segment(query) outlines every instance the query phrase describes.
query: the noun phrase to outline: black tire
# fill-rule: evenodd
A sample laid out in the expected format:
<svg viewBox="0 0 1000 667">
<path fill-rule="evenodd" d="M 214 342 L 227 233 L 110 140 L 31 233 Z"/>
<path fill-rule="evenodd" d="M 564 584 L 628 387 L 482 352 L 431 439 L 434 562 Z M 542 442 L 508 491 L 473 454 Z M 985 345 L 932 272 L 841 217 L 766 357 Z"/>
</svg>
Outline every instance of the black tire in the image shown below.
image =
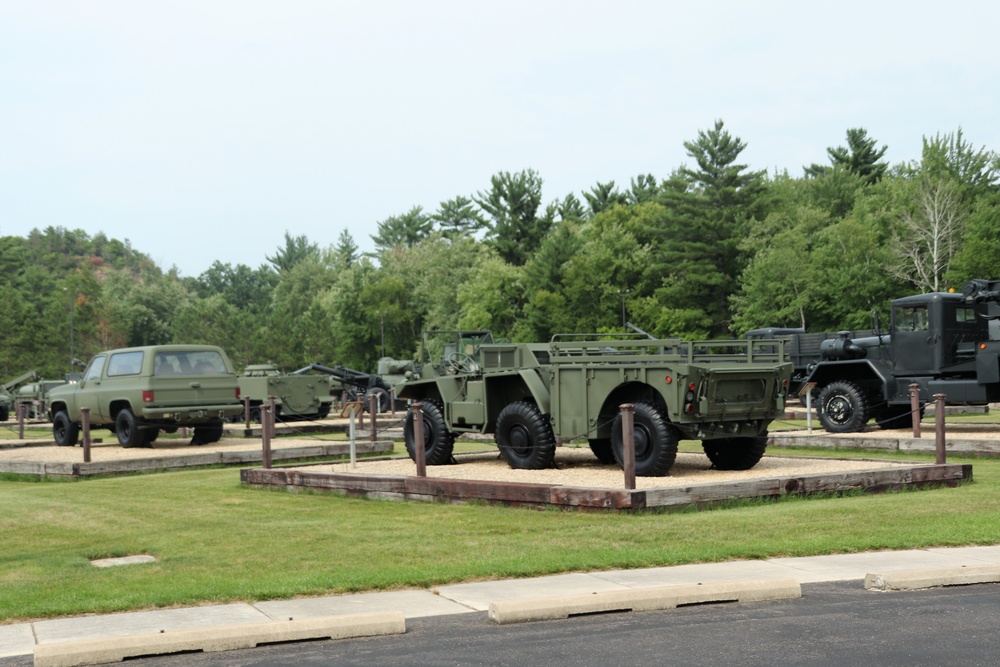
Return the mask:
<svg viewBox="0 0 1000 667">
<path fill-rule="evenodd" d="M 149 447 L 151 447 L 152 443 L 156 441 L 160 433 L 160 428 L 150 428 L 143 431 L 144 440 L 144 444 Z"/>
<path fill-rule="evenodd" d="M 219 441 L 222 437 L 224 431 L 223 424 L 221 422 L 205 425 L 195 426 L 193 435 L 191 445 L 204 445 Z"/>
<path fill-rule="evenodd" d="M 4 422 L 9 420 L 10 412 L 8 406 L 0 406 L 0 421 L 4 421 Z"/>
<path fill-rule="evenodd" d="M 716 470 L 748 470 L 754 467 L 761 459 L 766 451 L 768 437 L 766 433 L 755 437 L 737 437 L 708 440 L 702 442 L 703 449 Z"/>
<path fill-rule="evenodd" d="M 145 435 L 139 427 L 139 422 L 129 408 L 124 408 L 119 411 L 115 421 L 115 431 L 119 442 L 122 447 L 127 448 L 139 447 L 145 445 Z"/>
<path fill-rule="evenodd" d="M 616 462 L 612 447 L 610 438 L 603 438 L 599 439 L 589 439 L 590 449 L 601 463 L 606 464 L 612 464 Z"/>
<path fill-rule="evenodd" d="M 254 424 L 262 424 L 262 414 L 260 406 L 255 406 L 250 408 L 250 422 Z"/>
<path fill-rule="evenodd" d="M 73 446 L 78 443 L 79 435 L 79 426 L 70 420 L 66 411 L 60 411 L 53 417 L 53 434 L 56 446 Z"/>
<path fill-rule="evenodd" d="M 364 412 L 370 412 L 370 403 L 372 394 L 377 397 L 376 403 L 376 407 L 379 414 L 390 411 L 390 393 L 381 388 L 374 388 L 365 393 L 363 408 Z"/>
<path fill-rule="evenodd" d="M 634 405 L 634 416 L 635 470 L 637 476 L 666 476 L 675 461 L 679 437 L 677 432 L 659 410 L 651 404 L 640 402 Z M 622 419 L 620 411 L 612 422 L 611 442 L 614 456 L 619 465 L 624 467 L 624 443 L 622 435 Z"/>
<path fill-rule="evenodd" d="M 554 458 L 556 442 L 549 419 L 539 409 L 536 404 L 525 401 L 517 401 L 506 406 L 498 415 L 494 437 L 501 454 L 512 469 L 543 469 L 552 467 Z"/>
<path fill-rule="evenodd" d="M 425 464 L 430 465 L 443 465 L 451 463 L 454 444 L 454 434 L 449 431 L 445 420 L 443 407 L 441 403 L 432 399 L 423 399 L 422 404 L 424 450 Z M 407 413 L 404 423 L 404 440 L 407 451 L 411 459 L 416 461 L 416 442 L 414 438 L 414 418 L 412 408 Z"/>
<path fill-rule="evenodd" d="M 860 431 L 870 418 L 869 409 L 864 393 L 859 386 L 850 381 L 834 381 L 822 388 L 819 395 L 818 415 L 821 423 L 828 432 L 841 433 Z"/>
</svg>

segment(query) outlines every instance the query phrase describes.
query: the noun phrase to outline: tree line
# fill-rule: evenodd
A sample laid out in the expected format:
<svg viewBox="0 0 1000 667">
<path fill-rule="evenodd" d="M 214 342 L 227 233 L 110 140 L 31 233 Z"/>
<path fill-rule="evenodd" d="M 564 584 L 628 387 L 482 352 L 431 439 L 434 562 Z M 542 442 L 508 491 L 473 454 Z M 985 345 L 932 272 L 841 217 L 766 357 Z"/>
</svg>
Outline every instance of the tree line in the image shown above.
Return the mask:
<svg viewBox="0 0 1000 667">
<path fill-rule="evenodd" d="M 289 371 L 315 361 L 372 371 L 379 357 L 412 358 L 423 329 L 484 328 L 516 341 L 542 341 L 559 332 L 617 332 L 628 322 L 654 336 L 699 339 L 737 336 L 761 326 L 800 326 L 819 331 L 867 327 L 873 309 L 885 310 L 890 300 L 906 294 L 957 287 L 971 277 L 996 278 L 1000 243 L 1000 154 L 969 142 L 960 130 L 924 138 L 921 159 L 890 166 L 884 158 L 887 149 L 860 127 L 846 130 L 846 144 L 827 148 L 824 162 L 804 166 L 800 176 L 754 169 L 739 160 L 747 143 L 729 132 L 721 120 L 683 144 L 689 160 L 664 177 L 640 173 L 626 186 L 610 181 L 544 202 L 542 176 L 532 169 L 496 173 L 484 189 L 445 201 L 433 213 L 418 206 L 373 224 L 374 253 L 362 254 L 349 230 L 325 248 L 303 235 L 285 234 L 284 242 L 259 268 L 216 262 L 198 277 L 181 277 L 175 269 L 164 270 L 127 242 L 57 226 L 33 231 L 26 237 L 0 237 L 0 278 L 7 306 L 0 310 L 0 378 L 35 368 L 53 378 L 69 370 L 71 356 L 85 362 L 94 352 L 111 347 L 173 342 L 221 344 L 239 366 L 273 361 Z"/>
</svg>

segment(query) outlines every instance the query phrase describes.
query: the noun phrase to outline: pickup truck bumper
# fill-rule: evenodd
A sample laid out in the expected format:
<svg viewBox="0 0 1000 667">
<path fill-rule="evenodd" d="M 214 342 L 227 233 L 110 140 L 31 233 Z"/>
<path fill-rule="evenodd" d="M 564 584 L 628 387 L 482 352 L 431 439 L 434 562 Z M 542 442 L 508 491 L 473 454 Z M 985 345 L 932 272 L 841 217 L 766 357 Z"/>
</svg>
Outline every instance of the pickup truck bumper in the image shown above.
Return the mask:
<svg viewBox="0 0 1000 667">
<path fill-rule="evenodd" d="M 243 414 L 243 404 L 224 404 L 222 405 L 214 405 L 191 407 L 144 407 L 142 411 L 142 418 L 147 421 L 156 422 L 171 422 L 179 424 L 199 422 L 203 422 L 208 419 L 223 418 Z"/>
</svg>

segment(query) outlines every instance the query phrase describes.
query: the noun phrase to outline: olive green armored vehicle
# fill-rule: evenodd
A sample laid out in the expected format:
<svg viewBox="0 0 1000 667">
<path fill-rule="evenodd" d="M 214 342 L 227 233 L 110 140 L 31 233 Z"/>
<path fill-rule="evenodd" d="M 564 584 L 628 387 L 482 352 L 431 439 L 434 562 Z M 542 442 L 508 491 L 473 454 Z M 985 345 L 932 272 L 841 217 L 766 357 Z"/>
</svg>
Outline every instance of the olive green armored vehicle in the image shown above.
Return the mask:
<svg viewBox="0 0 1000 667">
<path fill-rule="evenodd" d="M 519 344 L 494 342 L 490 331 L 432 331 L 424 334 L 419 370 L 408 373 L 395 388 L 399 397 L 422 402 L 423 428 L 426 462 L 431 465 L 451 463 L 454 438 L 463 433 L 492 433 L 502 456 L 512 468 L 542 469 L 552 466 L 557 443 L 586 437 L 594 454 L 603 462 L 624 464 L 621 404 L 634 404 L 634 435 L 636 475 L 665 476 L 675 461 L 679 439 L 701 439 L 704 451 L 716 469 L 751 469 L 765 453 L 769 423 L 783 413 L 792 366 L 786 361 L 782 341 L 718 341 L 690 342 L 674 339 L 653 340 L 595 335 L 557 335 L 548 343 Z M 407 451 L 415 458 L 414 421 L 412 407 L 403 426 Z"/>
</svg>

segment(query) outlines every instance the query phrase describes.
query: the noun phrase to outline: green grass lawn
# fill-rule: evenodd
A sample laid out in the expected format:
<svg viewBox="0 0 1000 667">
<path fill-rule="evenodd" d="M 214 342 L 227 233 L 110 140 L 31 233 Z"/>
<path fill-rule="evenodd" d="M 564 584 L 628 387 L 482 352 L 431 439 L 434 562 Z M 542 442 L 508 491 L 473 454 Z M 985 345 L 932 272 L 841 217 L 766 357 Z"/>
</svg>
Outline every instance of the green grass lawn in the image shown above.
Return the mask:
<svg viewBox="0 0 1000 667">
<path fill-rule="evenodd" d="M 406 503 L 243 488 L 236 469 L 214 469 L 68 482 L 0 481 L 0 592 L 0 621 L 170 606 L 426 586 L 467 580 L 531 576 L 571 571 L 643 567 L 778 556 L 800 556 L 869 550 L 1000 543 L 1000 460 L 973 459 L 975 482 L 956 488 L 885 494 L 735 502 L 724 507 L 629 515 L 606 512 L 575 512 L 436 503 Z M 158 563 L 103 569 L 89 565 L 92 558 L 151 553 Z M 780 450 L 774 453 L 845 456 L 844 451 Z M 879 457 L 929 460 L 933 457 L 874 454 Z M 698 449 L 696 443 L 684 443 L 683 449 Z"/>
</svg>

